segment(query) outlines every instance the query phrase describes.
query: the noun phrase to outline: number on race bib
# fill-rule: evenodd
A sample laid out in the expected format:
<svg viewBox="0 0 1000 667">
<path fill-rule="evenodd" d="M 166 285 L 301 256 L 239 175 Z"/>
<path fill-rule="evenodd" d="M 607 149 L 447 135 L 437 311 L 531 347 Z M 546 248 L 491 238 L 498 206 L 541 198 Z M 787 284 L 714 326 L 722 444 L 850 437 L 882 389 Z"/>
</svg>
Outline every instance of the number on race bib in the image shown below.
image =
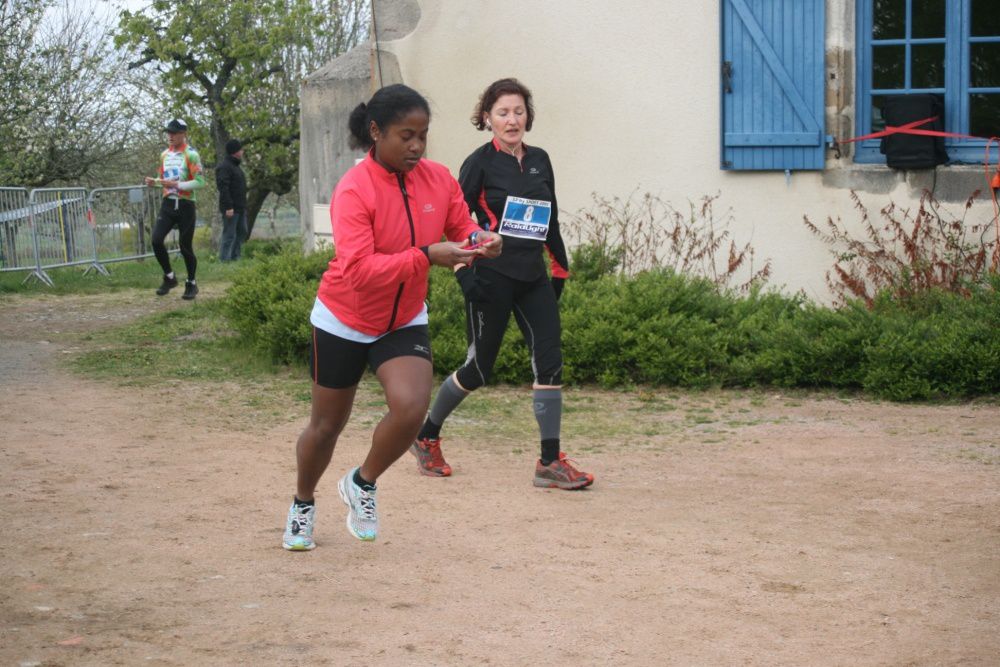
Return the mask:
<svg viewBox="0 0 1000 667">
<path fill-rule="evenodd" d="M 501 235 L 529 239 L 544 242 L 547 237 L 552 210 L 552 204 L 547 201 L 508 196 L 498 230 Z"/>
</svg>

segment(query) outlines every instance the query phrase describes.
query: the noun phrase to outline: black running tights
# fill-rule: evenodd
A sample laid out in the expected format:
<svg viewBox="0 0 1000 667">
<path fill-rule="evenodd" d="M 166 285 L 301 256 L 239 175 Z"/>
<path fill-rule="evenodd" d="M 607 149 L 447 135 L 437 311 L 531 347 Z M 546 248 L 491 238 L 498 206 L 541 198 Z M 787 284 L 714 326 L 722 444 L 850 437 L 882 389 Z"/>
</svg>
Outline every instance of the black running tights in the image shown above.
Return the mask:
<svg viewBox="0 0 1000 667">
<path fill-rule="evenodd" d="M 187 279 L 194 282 L 197 262 L 193 249 L 193 244 L 196 216 L 196 210 L 194 202 L 182 199 L 164 198 L 162 202 L 160 211 L 153 230 L 151 243 L 156 257 L 165 275 L 172 271 L 168 252 L 165 245 L 165 240 L 170 231 L 176 226 L 179 232 L 179 246 L 187 271 Z"/>
</svg>

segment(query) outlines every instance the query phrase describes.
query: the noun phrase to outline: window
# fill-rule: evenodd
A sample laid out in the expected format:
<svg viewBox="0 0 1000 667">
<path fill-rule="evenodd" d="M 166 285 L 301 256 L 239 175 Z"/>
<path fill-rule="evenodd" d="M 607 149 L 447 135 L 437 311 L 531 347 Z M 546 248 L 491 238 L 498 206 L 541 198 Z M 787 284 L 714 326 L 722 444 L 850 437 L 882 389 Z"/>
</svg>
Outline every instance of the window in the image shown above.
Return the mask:
<svg viewBox="0 0 1000 667">
<path fill-rule="evenodd" d="M 721 168 L 728 170 L 782 170 L 823 169 L 825 160 L 824 102 L 824 0 L 723 0 L 721 16 L 722 45 L 721 82 L 722 110 L 721 135 Z"/>
<path fill-rule="evenodd" d="M 945 131 L 982 137 L 1000 136 L 1000 6 L 997 0 L 858 0 L 857 134 L 861 135 L 885 129 L 880 109 L 887 96 L 911 93 L 936 93 L 944 98 Z M 982 163 L 984 156 L 985 140 L 945 139 L 950 161 L 958 163 Z M 855 161 L 881 164 L 885 159 L 879 150 L 879 140 L 858 142 Z"/>
</svg>

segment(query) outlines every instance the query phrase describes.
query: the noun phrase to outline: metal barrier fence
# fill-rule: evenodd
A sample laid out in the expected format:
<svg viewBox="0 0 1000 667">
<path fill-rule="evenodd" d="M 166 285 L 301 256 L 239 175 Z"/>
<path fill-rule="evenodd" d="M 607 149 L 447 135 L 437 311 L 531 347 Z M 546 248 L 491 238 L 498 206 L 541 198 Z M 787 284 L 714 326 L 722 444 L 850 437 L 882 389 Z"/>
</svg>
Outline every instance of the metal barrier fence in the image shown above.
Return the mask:
<svg viewBox="0 0 1000 667">
<path fill-rule="evenodd" d="M 31 218 L 31 208 L 29 204 L 30 192 L 24 188 L 2 187 L 0 191 L 0 272 L 19 271 L 36 268 Z"/>
<path fill-rule="evenodd" d="M 53 284 L 45 269 L 87 264 L 104 272 L 96 260 L 96 243 L 93 227 L 88 223 L 87 194 L 85 188 L 42 188 L 32 190 L 29 197 L 29 207 L 35 246 L 36 268 L 32 275 L 49 285 Z"/>
<path fill-rule="evenodd" d="M 160 191 L 142 186 L 121 186 L 93 189 L 89 193 L 83 188 L 41 188 L 35 189 L 0 187 L 0 272 L 28 271 L 25 282 L 34 278 L 52 287 L 53 283 L 46 270 L 66 266 L 88 265 L 85 274 L 92 270 L 108 275 L 104 264 L 152 257 L 151 236 L 161 201 Z M 173 231 L 166 241 L 168 252 L 179 252 L 177 233 Z"/>
<path fill-rule="evenodd" d="M 98 261 L 103 264 L 152 257 L 151 237 L 162 199 L 160 191 L 142 186 L 120 186 L 104 188 L 96 188 L 89 193 L 88 202 L 95 230 Z M 178 235 L 174 230 L 165 241 L 168 252 L 179 252 Z"/>
</svg>

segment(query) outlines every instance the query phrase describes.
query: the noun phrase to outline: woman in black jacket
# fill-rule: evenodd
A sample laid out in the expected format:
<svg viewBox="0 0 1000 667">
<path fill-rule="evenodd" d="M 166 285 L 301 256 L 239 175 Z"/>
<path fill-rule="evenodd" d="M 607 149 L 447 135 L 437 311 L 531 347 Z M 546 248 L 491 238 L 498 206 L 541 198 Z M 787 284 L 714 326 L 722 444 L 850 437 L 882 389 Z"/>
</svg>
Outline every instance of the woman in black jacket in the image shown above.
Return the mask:
<svg viewBox="0 0 1000 667">
<path fill-rule="evenodd" d="M 468 355 L 465 364 L 447 378 L 439 390 L 428 417 L 411 450 L 416 456 L 420 473 L 430 476 L 449 476 L 452 471 L 441 453 L 440 429 L 446 418 L 469 393 L 488 383 L 512 313 L 531 352 L 533 374 L 533 409 L 540 430 L 541 454 L 535 466 L 534 486 L 577 490 L 593 483 L 594 475 L 577 470 L 560 449 L 562 363 L 558 303 L 568 266 L 566 249 L 560 234 L 552 165 L 545 150 L 523 143 L 524 134 L 531 129 L 534 118 L 531 92 L 515 79 L 500 79 L 486 88 L 470 120 L 480 130 L 492 130 L 493 139 L 474 151 L 462 165 L 459 178 L 467 203 L 482 227 L 504 236 L 504 251 L 498 258 L 477 260 L 472 267 L 456 267 L 456 274 L 466 297 Z M 542 251 L 547 249 L 552 261 L 552 278 L 547 274 Z"/>
</svg>

